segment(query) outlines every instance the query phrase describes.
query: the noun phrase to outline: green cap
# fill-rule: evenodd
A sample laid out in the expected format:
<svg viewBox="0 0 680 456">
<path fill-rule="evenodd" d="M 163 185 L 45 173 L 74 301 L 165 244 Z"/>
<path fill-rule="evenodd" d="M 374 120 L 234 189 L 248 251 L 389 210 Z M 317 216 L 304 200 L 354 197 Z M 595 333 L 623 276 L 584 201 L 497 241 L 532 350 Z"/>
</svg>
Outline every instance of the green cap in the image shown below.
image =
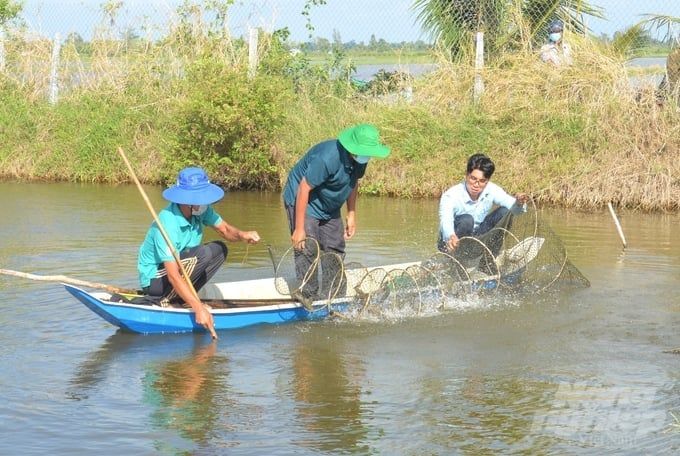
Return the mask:
<svg viewBox="0 0 680 456">
<path fill-rule="evenodd" d="M 384 158 L 390 154 L 390 148 L 380 142 L 379 133 L 376 127 L 370 124 L 359 124 L 344 130 L 339 134 L 338 139 L 344 148 L 353 155 L 362 156 Z"/>
</svg>

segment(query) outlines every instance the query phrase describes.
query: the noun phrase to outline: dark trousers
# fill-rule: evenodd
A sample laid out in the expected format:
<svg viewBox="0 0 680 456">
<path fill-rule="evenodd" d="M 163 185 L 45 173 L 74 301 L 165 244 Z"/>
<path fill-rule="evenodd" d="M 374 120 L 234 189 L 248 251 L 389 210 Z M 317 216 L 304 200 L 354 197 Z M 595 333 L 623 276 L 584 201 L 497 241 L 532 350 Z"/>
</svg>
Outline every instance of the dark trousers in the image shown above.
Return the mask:
<svg viewBox="0 0 680 456">
<path fill-rule="evenodd" d="M 185 266 L 196 291 L 200 290 L 214 275 L 226 260 L 228 253 L 228 247 L 221 241 L 214 241 L 180 252 L 180 259 Z M 165 267 L 161 264 L 158 271 L 158 276 L 151 280 L 149 287 L 144 289 L 145 293 L 152 296 L 163 298 L 169 296 L 174 290 L 168 279 Z M 195 262 L 192 269 L 190 265 Z"/>
<path fill-rule="evenodd" d="M 319 249 L 317 253 L 315 243 L 306 243 L 305 248 L 294 252 L 296 276 L 299 281 L 306 277 L 318 255 L 320 255 L 321 279 L 322 286 L 319 291 L 319 270 L 311 271 L 307 282 L 301 291 L 308 297 L 328 297 L 329 291 L 342 297 L 346 289 L 346 280 L 344 275 L 339 275 L 345 255 L 344 225 L 339 217 L 328 220 L 320 220 L 305 214 L 305 230 L 307 238 L 314 238 L 318 243 Z M 285 205 L 291 235 L 295 228 L 295 210 L 293 206 Z M 326 253 L 333 253 L 338 255 L 323 255 Z"/>
<path fill-rule="evenodd" d="M 511 219 L 512 215 L 508 209 L 504 207 L 499 207 L 488 214 L 475 231 L 473 215 L 463 214 L 455 217 L 454 222 L 454 227 L 455 233 L 458 238 L 469 236 L 478 237 L 490 249 L 495 257 L 498 253 L 502 245 L 505 233 L 501 230 L 496 230 L 487 236 L 483 236 L 497 226 L 509 230 L 511 225 Z M 464 256 L 468 256 L 477 252 L 481 248 L 475 243 L 469 243 L 470 248 L 465 248 L 458 254 Z M 438 243 L 438 249 L 443 252 L 447 253 L 446 241 L 442 239 L 440 232 Z M 467 250 L 472 250 L 475 252 L 467 252 Z"/>
</svg>

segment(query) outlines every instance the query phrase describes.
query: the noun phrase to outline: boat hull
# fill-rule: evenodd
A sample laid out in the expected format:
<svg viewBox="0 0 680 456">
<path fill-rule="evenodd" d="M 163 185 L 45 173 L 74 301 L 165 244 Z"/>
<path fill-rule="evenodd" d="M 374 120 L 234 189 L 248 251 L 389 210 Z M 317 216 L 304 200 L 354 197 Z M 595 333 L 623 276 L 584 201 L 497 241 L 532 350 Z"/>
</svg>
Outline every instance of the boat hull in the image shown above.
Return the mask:
<svg viewBox="0 0 680 456">
<path fill-rule="evenodd" d="M 375 269 L 381 269 L 385 278 L 390 280 L 389 271 L 407 271 L 414 267 L 422 266 L 425 272 L 428 267 L 419 262 L 386 265 L 381 267 L 348 269 L 344 272 L 347 284 L 345 297 L 314 302 L 308 311 L 301 303 L 291 300 L 291 290 L 297 285 L 295 280 L 282 281 L 270 278 L 208 284 L 199 291 L 199 298 L 206 301 L 218 301 L 220 306 L 211 310 L 216 330 L 236 329 L 263 324 L 280 324 L 299 321 L 319 320 L 327 317 L 334 312 L 341 313 L 347 311 L 352 303 L 361 298 L 360 290 L 364 297 L 380 289 L 398 284 L 400 276 L 396 275 L 392 281 L 363 281 Z M 127 331 L 146 334 L 163 333 L 204 332 L 204 328 L 196 323 L 194 312 L 190 309 L 110 301 L 111 295 L 104 292 L 90 293 L 72 285 L 64 284 L 67 291 L 91 310 L 113 325 Z M 473 270 L 468 271 L 468 280 L 458 283 L 463 287 L 469 287 L 469 291 L 480 292 L 499 289 L 499 285 L 512 285 L 518 282 L 524 271 L 527 263 L 535 257 L 543 242 L 542 238 L 527 238 L 509 250 L 501 253 L 502 261 L 513 261 L 513 267 L 503 269 L 503 274 L 494 276 L 484 274 L 480 276 Z M 406 285 L 414 283 L 410 279 Z M 532 253 L 527 258 L 526 252 Z M 224 308 L 226 302 L 231 304 Z"/>
<path fill-rule="evenodd" d="M 187 309 L 167 308 L 162 307 L 108 302 L 79 288 L 70 285 L 64 284 L 67 291 L 87 307 L 111 324 L 127 331 L 146 334 L 197 332 L 205 332 L 205 328 L 195 322 L 195 313 Z M 327 317 L 330 311 L 327 305 L 318 305 L 310 312 L 298 303 L 288 303 L 248 308 L 244 307 L 233 309 L 215 309 L 211 311 L 213 317 L 216 330 L 234 329 L 263 324 L 280 324 L 298 321 L 320 320 Z M 342 311 L 349 304 L 341 302 L 334 302 L 330 308 L 335 311 Z"/>
</svg>

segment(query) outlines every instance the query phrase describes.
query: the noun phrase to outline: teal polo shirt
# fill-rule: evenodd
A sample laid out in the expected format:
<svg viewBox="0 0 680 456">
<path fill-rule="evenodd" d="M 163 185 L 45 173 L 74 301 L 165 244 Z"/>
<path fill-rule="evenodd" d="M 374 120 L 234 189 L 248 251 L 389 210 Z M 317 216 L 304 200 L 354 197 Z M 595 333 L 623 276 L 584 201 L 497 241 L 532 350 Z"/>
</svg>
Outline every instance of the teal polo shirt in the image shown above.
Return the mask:
<svg viewBox="0 0 680 456">
<path fill-rule="evenodd" d="M 201 245 L 203 233 L 203 226 L 218 226 L 223 219 L 209 206 L 201 216 L 193 216 L 188 221 L 181 212 L 179 206 L 175 203 L 171 203 L 159 212 L 158 217 L 166 233 L 172 242 L 177 252 L 181 252 L 187 249 Z M 138 268 L 140 284 L 142 288 L 149 286 L 152 279 L 156 276 L 159 266 L 166 261 L 174 261 L 173 254 L 169 249 L 157 224 L 153 222 L 147 233 L 145 238 L 139 249 Z"/>
<path fill-rule="evenodd" d="M 358 181 L 365 173 L 366 165 L 355 162 L 345 148 L 335 138 L 320 143 L 312 147 L 298 162 L 289 173 L 287 182 L 284 188 L 283 195 L 285 204 L 294 207 L 299 185 L 303 177 L 312 188 L 306 214 L 319 220 L 328 220 L 340 217 L 340 209 L 347 200 L 351 192 L 356 186 Z"/>
</svg>

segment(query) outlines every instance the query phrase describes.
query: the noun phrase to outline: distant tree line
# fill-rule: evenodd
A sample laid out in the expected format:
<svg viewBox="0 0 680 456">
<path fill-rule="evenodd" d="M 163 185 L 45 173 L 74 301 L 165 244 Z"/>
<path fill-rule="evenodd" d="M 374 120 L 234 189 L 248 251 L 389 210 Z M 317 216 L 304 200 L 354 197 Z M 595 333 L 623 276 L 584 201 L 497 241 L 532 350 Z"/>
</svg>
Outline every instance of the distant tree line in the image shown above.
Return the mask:
<svg viewBox="0 0 680 456">
<path fill-rule="evenodd" d="M 432 49 L 432 44 L 422 40 L 412 41 L 389 42 L 382 38 L 377 38 L 373 33 L 368 42 L 352 40 L 343 42 L 335 30 L 333 40 L 321 37 L 305 42 L 287 41 L 286 46 L 291 50 L 295 49 L 306 52 L 318 52 L 327 53 L 333 51 L 347 51 L 365 53 L 385 53 L 397 50 L 409 52 L 424 52 Z M 78 32 L 72 32 L 67 35 L 65 42 L 73 45 L 79 53 L 89 54 L 91 46 Z M 133 48 L 142 43 L 143 39 L 134 29 L 128 29 L 118 35 L 118 39 L 125 42 L 127 46 Z"/>
<path fill-rule="evenodd" d="M 636 47 L 668 47 L 672 46 L 674 39 L 671 37 L 656 38 L 652 36 L 650 32 L 646 30 L 642 30 L 635 38 L 635 43 Z M 615 32 L 612 37 L 605 33 L 600 34 L 597 38 L 600 41 L 604 43 L 611 43 L 623 38 L 626 32 L 625 30 Z"/>
<path fill-rule="evenodd" d="M 377 38 L 375 34 L 372 34 L 368 42 L 352 40 L 343 42 L 338 31 L 334 30 L 332 40 L 321 37 L 316 37 L 313 41 L 309 41 L 302 43 L 291 43 L 291 46 L 303 50 L 310 52 L 329 52 L 333 50 L 356 51 L 370 53 L 374 53 L 389 52 L 394 50 L 409 51 L 426 51 L 432 49 L 432 44 L 422 40 L 412 41 L 389 42 L 382 38 Z"/>
</svg>

